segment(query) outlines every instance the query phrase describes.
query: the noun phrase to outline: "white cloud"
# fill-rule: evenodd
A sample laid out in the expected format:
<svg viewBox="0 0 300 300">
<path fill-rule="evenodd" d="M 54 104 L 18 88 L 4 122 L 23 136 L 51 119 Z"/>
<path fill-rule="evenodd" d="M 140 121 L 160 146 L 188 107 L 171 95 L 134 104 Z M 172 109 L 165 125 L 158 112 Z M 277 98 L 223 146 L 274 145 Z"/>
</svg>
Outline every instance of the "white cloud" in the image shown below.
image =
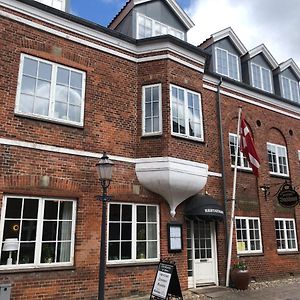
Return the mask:
<svg viewBox="0 0 300 300">
<path fill-rule="evenodd" d="M 260 44 L 264 43 L 274 57 L 279 63 L 284 61 L 291 57 L 294 59 L 297 64 L 300 64 L 300 34 L 297 32 L 300 25 L 299 11 L 300 13 L 300 0 L 294 0 L 285 1 L 279 0 L 200 0 L 193 0 L 187 11 L 196 26 L 190 30 L 188 37 L 189 42 L 193 44 L 198 45 L 206 39 L 212 34 L 225 28 L 231 27 L 248 50 L 250 50 Z"/>
</svg>

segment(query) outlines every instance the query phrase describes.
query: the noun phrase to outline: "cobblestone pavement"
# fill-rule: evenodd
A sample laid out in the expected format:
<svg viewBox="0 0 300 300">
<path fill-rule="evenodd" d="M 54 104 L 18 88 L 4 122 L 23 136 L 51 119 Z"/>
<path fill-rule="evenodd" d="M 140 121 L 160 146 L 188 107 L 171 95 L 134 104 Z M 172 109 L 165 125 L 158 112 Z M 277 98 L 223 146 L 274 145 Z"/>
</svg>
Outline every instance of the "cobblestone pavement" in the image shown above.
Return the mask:
<svg viewBox="0 0 300 300">
<path fill-rule="evenodd" d="M 186 300 L 255 300 L 300 300 L 300 277 L 291 277 L 284 279 L 260 282 L 256 282 L 250 283 L 249 288 L 244 291 L 231 288 L 219 287 L 205 287 L 201 288 L 193 289 L 183 292 L 183 299 Z M 117 300 L 149 300 L 149 296 L 140 297 L 132 296 L 134 297 L 123 298 Z"/>
</svg>

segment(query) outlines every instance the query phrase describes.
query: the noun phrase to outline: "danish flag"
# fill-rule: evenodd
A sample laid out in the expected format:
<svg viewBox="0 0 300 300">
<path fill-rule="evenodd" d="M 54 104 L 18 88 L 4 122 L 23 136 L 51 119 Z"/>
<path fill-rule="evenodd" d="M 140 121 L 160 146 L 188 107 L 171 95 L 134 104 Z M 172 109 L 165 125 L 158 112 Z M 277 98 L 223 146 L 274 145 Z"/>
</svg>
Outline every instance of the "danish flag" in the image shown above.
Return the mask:
<svg viewBox="0 0 300 300">
<path fill-rule="evenodd" d="M 240 133 L 241 137 L 240 142 L 240 149 L 241 151 L 247 159 L 252 169 L 254 174 L 258 177 L 259 176 L 258 171 L 259 166 L 260 168 L 260 161 L 256 151 L 251 133 L 242 114 L 241 118 L 241 122 Z"/>
</svg>

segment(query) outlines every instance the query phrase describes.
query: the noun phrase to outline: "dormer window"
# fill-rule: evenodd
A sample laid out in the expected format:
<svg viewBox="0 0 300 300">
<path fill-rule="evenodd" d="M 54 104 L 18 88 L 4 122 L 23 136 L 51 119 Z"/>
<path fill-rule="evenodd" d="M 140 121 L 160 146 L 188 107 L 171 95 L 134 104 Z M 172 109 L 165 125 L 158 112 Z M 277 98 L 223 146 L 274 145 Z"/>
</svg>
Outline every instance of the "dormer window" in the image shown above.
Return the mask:
<svg viewBox="0 0 300 300">
<path fill-rule="evenodd" d="M 50 6 L 59 10 L 65 11 L 66 9 L 66 0 L 34 0 L 36 1 L 44 4 Z"/>
<path fill-rule="evenodd" d="M 253 86 L 260 89 L 268 92 L 272 92 L 271 73 L 269 69 L 263 67 L 253 63 L 251 64 L 252 74 L 252 82 Z"/>
<path fill-rule="evenodd" d="M 180 39 L 184 40 L 184 33 L 181 31 L 171 27 L 167 25 L 152 19 L 141 14 L 137 14 L 137 39 L 147 38 L 149 37 L 162 35 L 169 34 L 174 36 Z"/>
<path fill-rule="evenodd" d="M 238 56 L 229 52 L 226 50 L 220 48 L 216 48 L 216 72 L 220 74 L 236 80 L 239 80 L 240 76 L 239 75 L 239 67 Z"/>
<path fill-rule="evenodd" d="M 299 83 L 296 81 L 286 77 L 282 76 L 282 84 L 283 90 L 282 88 L 283 93 L 283 97 L 296 102 L 299 103 L 300 103 L 299 94 Z"/>
</svg>

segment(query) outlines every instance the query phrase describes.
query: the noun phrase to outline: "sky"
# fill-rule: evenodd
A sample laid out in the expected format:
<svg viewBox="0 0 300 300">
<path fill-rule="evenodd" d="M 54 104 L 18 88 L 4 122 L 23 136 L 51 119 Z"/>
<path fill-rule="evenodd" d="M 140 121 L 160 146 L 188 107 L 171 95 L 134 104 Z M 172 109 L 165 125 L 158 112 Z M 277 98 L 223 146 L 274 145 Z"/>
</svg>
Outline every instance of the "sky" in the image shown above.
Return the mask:
<svg viewBox="0 0 300 300">
<path fill-rule="evenodd" d="M 300 11 L 300 0 L 191 0 L 177 0 L 177 2 L 186 12 L 195 24 L 188 34 L 188 42 L 194 45 L 198 45 L 212 34 L 228 27 L 232 28 L 245 47 L 250 50 L 263 43 L 273 56 L 278 63 L 283 62 L 292 57 L 300 68 L 300 35 L 299 33 L 300 21 L 299 15 Z M 70 0 L 71 4 L 71 13 L 107 27 L 109 23 L 125 4 L 127 0 Z"/>
</svg>

